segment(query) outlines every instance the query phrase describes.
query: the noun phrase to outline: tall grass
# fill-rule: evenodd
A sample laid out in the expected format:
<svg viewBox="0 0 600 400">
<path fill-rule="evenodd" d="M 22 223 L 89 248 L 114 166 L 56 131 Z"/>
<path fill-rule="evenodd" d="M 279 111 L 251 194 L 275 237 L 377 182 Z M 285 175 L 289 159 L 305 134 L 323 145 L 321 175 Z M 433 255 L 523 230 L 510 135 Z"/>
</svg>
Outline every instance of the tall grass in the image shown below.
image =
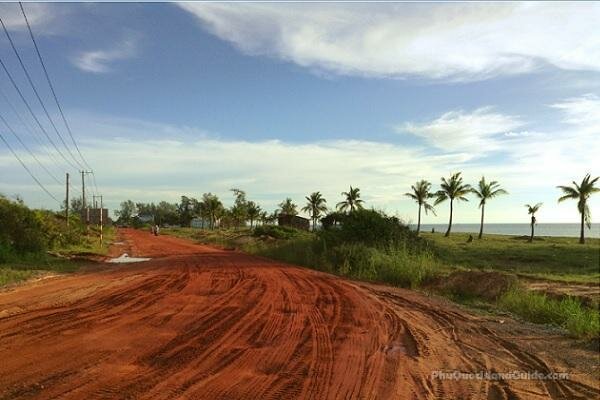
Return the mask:
<svg viewBox="0 0 600 400">
<path fill-rule="evenodd" d="M 498 301 L 498 306 L 514 313 L 529 321 L 536 323 L 549 324 L 553 324 L 562 327 L 575 337 L 588 338 L 598 338 L 600 335 L 600 314 L 598 309 L 588 308 L 582 305 L 578 300 L 571 298 L 566 298 L 559 300 L 550 298 L 543 294 L 538 293 L 517 288 L 513 288 L 500 297 Z"/>
<path fill-rule="evenodd" d="M 359 243 L 344 243 L 328 249 L 326 242 L 316 239 L 298 239 L 285 242 L 279 245 L 255 245 L 244 247 L 245 251 L 281 261 L 306 267 L 362 280 L 383 282 L 398 286 L 415 288 L 427 281 L 440 274 L 440 266 L 431 254 L 425 252 L 414 254 L 401 247 L 396 247 L 386 251 Z"/>
</svg>

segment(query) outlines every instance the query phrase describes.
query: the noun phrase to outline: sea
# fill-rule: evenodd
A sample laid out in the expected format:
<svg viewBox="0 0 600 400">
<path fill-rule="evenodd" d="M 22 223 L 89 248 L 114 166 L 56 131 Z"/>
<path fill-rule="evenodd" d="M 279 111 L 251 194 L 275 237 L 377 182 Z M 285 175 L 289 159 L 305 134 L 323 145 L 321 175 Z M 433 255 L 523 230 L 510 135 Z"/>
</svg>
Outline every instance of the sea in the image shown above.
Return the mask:
<svg viewBox="0 0 600 400">
<path fill-rule="evenodd" d="M 540 223 L 535 225 L 535 236 L 579 237 L 580 231 L 580 224 L 574 223 Z M 523 223 L 512 224 L 486 223 L 484 226 L 484 234 L 518 235 L 516 236 L 526 235 L 530 235 L 531 230 L 529 224 Z M 463 224 L 457 223 L 452 225 L 452 232 L 479 233 L 480 224 Z M 437 232 L 445 233 L 448 224 L 422 224 L 420 229 L 424 232 L 431 232 L 432 228 Z M 585 237 L 600 238 L 600 223 L 593 223 L 590 230 L 585 226 Z M 410 227 L 417 228 L 414 224 Z"/>
</svg>

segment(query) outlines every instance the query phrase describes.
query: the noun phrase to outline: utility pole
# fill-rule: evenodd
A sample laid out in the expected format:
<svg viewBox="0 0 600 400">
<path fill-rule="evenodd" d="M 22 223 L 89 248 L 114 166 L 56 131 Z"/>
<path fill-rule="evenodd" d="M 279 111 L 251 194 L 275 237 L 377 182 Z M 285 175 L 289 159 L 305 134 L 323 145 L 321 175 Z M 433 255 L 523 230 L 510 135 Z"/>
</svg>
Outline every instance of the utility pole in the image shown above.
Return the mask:
<svg viewBox="0 0 600 400">
<path fill-rule="evenodd" d="M 103 197 L 104 196 L 100 195 L 100 215 L 99 219 L 100 223 L 100 244 L 102 247 L 103 241 Z"/>
<path fill-rule="evenodd" d="M 67 228 L 69 225 L 69 173 L 66 173 L 66 193 L 65 212 L 66 222 Z"/>
<path fill-rule="evenodd" d="M 89 222 L 90 220 L 89 207 L 87 206 L 85 192 L 85 174 L 88 174 L 92 172 L 90 171 L 83 171 L 83 170 L 79 172 L 81 172 L 82 182 L 82 200 L 83 204 L 82 205 L 86 212 L 86 223 L 88 235 L 89 235 Z"/>
</svg>

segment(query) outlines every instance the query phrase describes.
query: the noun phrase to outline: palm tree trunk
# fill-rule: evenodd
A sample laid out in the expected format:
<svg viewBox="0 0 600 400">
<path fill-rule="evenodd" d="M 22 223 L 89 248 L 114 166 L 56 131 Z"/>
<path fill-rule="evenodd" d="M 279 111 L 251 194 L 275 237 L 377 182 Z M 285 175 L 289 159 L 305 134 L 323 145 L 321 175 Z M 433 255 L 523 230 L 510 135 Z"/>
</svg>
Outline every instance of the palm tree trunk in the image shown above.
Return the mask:
<svg viewBox="0 0 600 400">
<path fill-rule="evenodd" d="M 485 206 L 486 205 L 482 204 L 481 214 L 481 218 L 480 229 L 478 237 L 480 239 L 482 239 L 483 234 L 484 216 L 484 210 Z"/>
<path fill-rule="evenodd" d="M 421 208 L 422 208 L 421 204 L 419 204 L 418 217 L 418 223 L 416 232 L 418 236 L 419 235 L 421 222 Z"/>
<path fill-rule="evenodd" d="M 534 237 L 534 227 L 535 225 L 533 221 L 533 217 L 532 216 L 531 227 L 531 235 L 529 241 L 530 242 L 532 242 Z"/>
<path fill-rule="evenodd" d="M 449 223 L 447 231 L 445 234 L 446 237 L 448 237 L 451 231 L 452 224 L 453 210 L 453 199 L 451 199 L 450 202 L 450 212 Z"/>
<path fill-rule="evenodd" d="M 584 213 L 581 213 L 581 219 L 580 236 L 579 243 L 582 244 L 586 243 L 585 242 L 584 233 L 584 221 L 585 223 Z"/>
</svg>

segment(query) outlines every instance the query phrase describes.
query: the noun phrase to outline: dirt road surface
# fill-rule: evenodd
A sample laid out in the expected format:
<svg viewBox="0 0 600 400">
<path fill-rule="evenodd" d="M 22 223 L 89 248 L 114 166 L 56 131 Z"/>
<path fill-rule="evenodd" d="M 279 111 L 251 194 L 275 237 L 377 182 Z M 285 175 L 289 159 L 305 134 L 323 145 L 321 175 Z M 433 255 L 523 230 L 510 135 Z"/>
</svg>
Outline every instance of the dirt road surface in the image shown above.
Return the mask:
<svg viewBox="0 0 600 400">
<path fill-rule="evenodd" d="M 492 318 L 474 315 L 447 302 L 406 290 L 353 282 L 319 272 L 299 268 L 232 251 L 223 251 L 166 236 L 153 237 L 147 232 L 124 230 L 112 253 L 127 251 L 131 256 L 152 257 L 150 261 L 136 264 L 104 265 L 87 272 L 35 282 L 0 293 L 0 399 L 25 398 L 50 399 L 176 399 L 352 399 L 594 399 L 599 397 L 598 360 L 593 350 L 573 346 L 570 340 L 510 320 L 502 324 Z M 569 372 L 569 379 L 539 380 L 439 379 L 434 371 L 507 373 L 514 371 L 536 373 Z"/>
</svg>

